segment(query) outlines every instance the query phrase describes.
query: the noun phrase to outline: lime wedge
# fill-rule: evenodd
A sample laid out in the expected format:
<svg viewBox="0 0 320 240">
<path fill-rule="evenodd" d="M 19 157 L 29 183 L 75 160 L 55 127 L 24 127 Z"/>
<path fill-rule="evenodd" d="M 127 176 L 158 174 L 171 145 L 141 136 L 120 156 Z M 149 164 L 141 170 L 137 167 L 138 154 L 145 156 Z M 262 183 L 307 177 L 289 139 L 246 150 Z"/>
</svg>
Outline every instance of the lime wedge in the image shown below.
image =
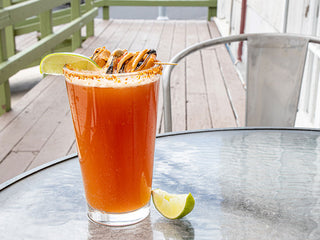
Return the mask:
<svg viewBox="0 0 320 240">
<path fill-rule="evenodd" d="M 160 189 L 154 189 L 156 190 L 152 190 L 152 196 L 153 202 L 157 210 L 165 217 L 171 219 L 177 219 L 181 218 L 185 216 L 193 210 L 195 203 L 195 201 L 191 193 L 187 194 L 171 194 L 164 191 Z"/>
<path fill-rule="evenodd" d="M 50 54 L 43 58 L 40 64 L 40 73 L 45 74 L 50 74 L 59 75 L 63 74 L 63 67 L 67 64 L 73 68 L 80 70 L 84 70 L 95 71 L 101 69 L 93 60 L 85 56 L 79 54 L 66 52 L 61 52 L 59 53 L 54 53 Z"/>
</svg>

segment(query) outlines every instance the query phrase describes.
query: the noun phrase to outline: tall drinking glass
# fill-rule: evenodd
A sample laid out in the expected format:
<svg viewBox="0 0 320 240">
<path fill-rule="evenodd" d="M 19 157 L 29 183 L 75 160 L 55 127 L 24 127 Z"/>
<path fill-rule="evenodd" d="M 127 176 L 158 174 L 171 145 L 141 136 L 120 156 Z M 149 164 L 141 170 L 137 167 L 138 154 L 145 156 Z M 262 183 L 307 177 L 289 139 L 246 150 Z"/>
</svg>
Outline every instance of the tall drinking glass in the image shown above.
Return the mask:
<svg viewBox="0 0 320 240">
<path fill-rule="evenodd" d="M 156 132 L 158 92 L 161 67 L 157 65 L 153 68 L 138 72 L 119 74 L 110 74 L 91 72 L 81 72 L 64 68 L 69 102 L 74 126 L 84 187 L 88 208 L 88 217 L 93 221 L 101 224 L 118 226 L 136 223 L 148 216 L 152 181 L 155 138 Z"/>
</svg>

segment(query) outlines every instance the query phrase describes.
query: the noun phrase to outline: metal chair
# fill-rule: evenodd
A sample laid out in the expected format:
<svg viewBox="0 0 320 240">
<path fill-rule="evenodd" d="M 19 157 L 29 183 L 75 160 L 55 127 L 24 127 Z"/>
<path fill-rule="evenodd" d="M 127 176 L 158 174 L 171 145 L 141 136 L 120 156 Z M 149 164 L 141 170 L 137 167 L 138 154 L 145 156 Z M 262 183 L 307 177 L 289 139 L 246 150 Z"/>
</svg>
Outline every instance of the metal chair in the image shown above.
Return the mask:
<svg viewBox="0 0 320 240">
<path fill-rule="evenodd" d="M 293 127 L 295 122 L 299 99 L 302 80 L 308 47 L 308 43 L 320 43 L 320 39 L 315 37 L 284 34 L 269 33 L 265 34 L 245 34 L 212 39 L 198 43 L 187 48 L 180 52 L 171 59 L 170 62 L 177 63 L 186 56 L 198 50 L 220 44 L 224 44 L 239 41 L 247 41 L 247 62 L 246 83 L 247 87 L 246 96 L 246 118 L 245 122 L 246 126 Z M 164 122 L 165 132 L 172 131 L 171 99 L 170 90 L 170 78 L 174 65 L 169 65 L 165 70 L 163 76 L 164 112 Z"/>
</svg>

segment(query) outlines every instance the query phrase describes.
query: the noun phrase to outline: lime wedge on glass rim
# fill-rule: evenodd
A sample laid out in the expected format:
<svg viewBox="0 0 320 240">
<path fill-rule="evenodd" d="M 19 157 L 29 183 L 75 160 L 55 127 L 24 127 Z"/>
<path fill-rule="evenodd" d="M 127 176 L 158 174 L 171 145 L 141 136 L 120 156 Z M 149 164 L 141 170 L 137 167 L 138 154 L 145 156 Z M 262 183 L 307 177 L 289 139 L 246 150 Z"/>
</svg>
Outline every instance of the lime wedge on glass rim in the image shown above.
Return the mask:
<svg viewBox="0 0 320 240">
<path fill-rule="evenodd" d="M 191 193 L 187 194 L 171 194 L 164 191 L 160 189 L 155 189 L 153 190 L 152 191 L 152 198 L 155 208 L 165 217 L 169 219 L 178 219 L 183 217 L 190 213 L 193 209 L 195 204 L 195 201 Z"/>
<path fill-rule="evenodd" d="M 63 73 L 63 67 L 67 64 L 70 66 L 75 69 L 82 70 L 96 71 L 100 69 L 101 69 L 93 60 L 83 55 L 74 53 L 66 52 L 61 52 L 59 53 L 53 53 L 46 56 L 41 60 L 40 67 L 40 73 L 45 74 L 62 75 Z"/>
</svg>

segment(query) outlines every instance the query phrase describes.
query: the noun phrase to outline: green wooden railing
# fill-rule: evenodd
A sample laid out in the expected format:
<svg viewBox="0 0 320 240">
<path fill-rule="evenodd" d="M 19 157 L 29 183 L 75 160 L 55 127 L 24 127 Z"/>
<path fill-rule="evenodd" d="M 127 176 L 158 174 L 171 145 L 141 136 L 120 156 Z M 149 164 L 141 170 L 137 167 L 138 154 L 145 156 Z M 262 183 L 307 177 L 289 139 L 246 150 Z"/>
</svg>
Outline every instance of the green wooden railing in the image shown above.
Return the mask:
<svg viewBox="0 0 320 240">
<path fill-rule="evenodd" d="M 10 110 L 11 106 L 10 88 L 8 79 L 18 71 L 27 67 L 37 65 L 42 57 L 51 52 L 58 51 L 72 51 L 81 46 L 83 39 L 94 34 L 94 25 L 93 20 L 98 14 L 98 10 L 94 5 L 93 0 L 88 0 L 83 4 L 78 0 L 2 0 L 0 3 L 0 115 Z M 19 52 L 16 51 L 15 42 L 15 37 L 22 34 L 28 33 L 38 31 L 40 35 L 37 42 Z M 58 10 L 52 10 L 66 3 L 71 4 L 64 9 Z M 81 37 L 81 28 L 86 26 L 86 36 Z M 53 27 L 61 25 L 56 32 L 53 31 Z"/>
<path fill-rule="evenodd" d="M 51 52 L 60 51 L 72 51 L 81 46 L 81 42 L 88 37 L 94 35 L 94 25 L 93 20 L 98 14 L 98 7 L 103 7 L 103 19 L 109 19 L 109 6 L 187 6 L 208 7 L 208 21 L 212 17 L 216 15 L 217 0 L 117 0 L 87 0 L 83 1 L 79 0 L 0 0 L 0 116 L 11 108 L 9 78 L 22 69 L 32 66 L 38 65 L 42 57 Z M 15 37 L 21 35 L 26 34 L 32 32 L 39 32 L 38 42 L 18 52 L 15 45 Z M 81 28 L 86 26 L 86 32 L 85 36 L 81 36 Z M 58 30 L 54 32 L 52 28 L 56 26 L 60 26 Z M 62 5 L 66 6 L 62 9 L 56 9 Z"/>
<path fill-rule="evenodd" d="M 102 7 L 103 7 L 103 18 L 105 19 L 109 19 L 109 6 L 172 6 L 181 6 L 186 7 L 184 6 L 195 7 L 208 7 L 208 21 L 210 21 L 212 17 L 216 16 L 217 4 L 217 0 L 96 0 L 95 2 L 95 6 Z"/>
</svg>

